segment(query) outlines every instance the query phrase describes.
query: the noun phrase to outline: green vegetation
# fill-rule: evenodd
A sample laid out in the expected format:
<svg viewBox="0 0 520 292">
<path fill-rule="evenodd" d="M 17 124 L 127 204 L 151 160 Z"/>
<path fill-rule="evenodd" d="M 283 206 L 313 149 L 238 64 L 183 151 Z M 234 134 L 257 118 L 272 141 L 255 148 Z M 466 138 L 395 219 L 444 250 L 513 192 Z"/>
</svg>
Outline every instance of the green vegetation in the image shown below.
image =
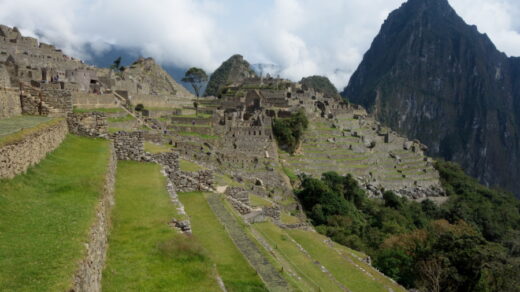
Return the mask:
<svg viewBox="0 0 520 292">
<path fill-rule="evenodd" d="M 123 122 L 136 120 L 137 119 L 133 116 L 129 114 L 125 115 L 127 116 L 117 117 L 113 117 L 107 118 L 107 121 L 110 122 L 114 123 L 117 122 Z"/>
<path fill-rule="evenodd" d="M 179 166 L 182 171 L 191 172 L 195 172 L 199 171 L 204 170 L 204 168 L 197 164 L 193 162 L 187 160 L 181 159 L 179 159 Z"/>
<path fill-rule="evenodd" d="M 340 96 L 336 88 L 330 81 L 327 77 L 323 76 L 318 76 L 314 76 L 306 77 L 301 79 L 300 83 L 305 87 L 314 89 L 322 93 L 327 97 L 331 98 L 340 97 Z"/>
<path fill-rule="evenodd" d="M 194 136 L 199 137 L 205 139 L 218 139 L 219 137 L 214 135 L 200 134 L 201 133 L 191 132 L 179 132 L 178 135 L 185 136 Z"/>
<path fill-rule="evenodd" d="M 221 224 L 213 213 L 208 204 L 204 194 L 199 192 L 183 193 L 178 195 L 185 206 L 187 212 L 190 216 L 194 234 L 198 239 L 204 248 L 208 250 L 210 258 L 216 263 L 217 269 L 228 291 L 265 291 L 264 285 L 254 269 L 249 264 L 231 240 L 225 229 Z"/>
<path fill-rule="evenodd" d="M 46 122 L 49 122 L 53 118 L 38 116 L 18 116 L 4 119 L 0 119 L 0 139 L 3 139 L 3 137 L 17 132 L 23 130 L 28 131 L 26 130 L 33 129 L 38 131 L 40 126 L 44 128 Z"/>
<path fill-rule="evenodd" d="M 331 272 L 333 276 L 351 291 L 367 292 L 374 291 L 389 291 L 388 286 L 394 291 L 405 291 L 405 290 L 377 272 L 371 267 L 359 259 L 367 256 L 333 243 L 327 244 L 327 238 L 313 232 L 302 230 L 294 229 L 292 230 L 287 230 L 288 234 L 302 246 L 312 257 L 323 265 Z"/>
<path fill-rule="evenodd" d="M 78 113 L 97 112 L 106 113 L 119 113 L 124 111 L 123 109 L 119 107 L 117 108 L 90 108 L 86 109 L 84 108 L 80 108 L 74 107 L 73 110 L 73 112 Z"/>
<path fill-rule="evenodd" d="M 26 174 L 20 175 L 11 180 L 0 180 L 0 291 L 68 291 L 72 286 L 73 276 L 83 255 L 90 227 L 95 217 L 95 207 L 102 194 L 109 159 L 109 144 L 106 140 L 89 139 L 69 135 L 60 146 L 37 165 L 30 168 Z"/>
<path fill-rule="evenodd" d="M 299 283 L 309 290 L 311 289 L 316 290 L 320 289 L 323 291 L 342 291 L 335 281 L 322 272 L 319 265 L 316 264 L 314 259 L 308 256 L 300 250 L 287 233 L 272 223 L 260 223 L 254 225 L 254 229 L 260 232 L 263 237 L 285 261 L 290 267 L 290 268 L 300 276 L 305 283 Z"/>
<path fill-rule="evenodd" d="M 107 263 L 103 273 L 103 289 L 107 291 L 219 291 L 214 275 L 214 271 L 206 250 L 200 244 L 196 237 L 188 237 L 177 232 L 167 224 L 177 212 L 170 201 L 169 195 L 166 190 L 166 179 L 160 172 L 160 166 L 155 164 L 121 161 L 118 165 L 116 188 L 116 203 L 111 216 L 113 225 L 109 241 L 109 248 L 107 256 Z"/>
<path fill-rule="evenodd" d="M 300 143 L 300 139 L 302 138 L 304 132 L 308 126 L 308 121 L 306 116 L 303 110 L 293 114 L 290 118 L 280 119 L 275 119 L 272 126 L 274 135 L 280 147 L 281 148 L 292 154 L 294 153 Z"/>
<path fill-rule="evenodd" d="M 169 152 L 173 149 L 172 145 L 164 144 L 158 144 L 146 141 L 144 143 L 144 150 L 147 152 L 154 154 L 160 153 Z"/>
<path fill-rule="evenodd" d="M 172 115 L 172 117 L 176 117 L 191 118 L 211 118 L 212 116 L 211 114 L 199 113 L 198 114 L 194 114 L 178 115 Z"/>
<path fill-rule="evenodd" d="M 268 200 L 261 197 L 257 195 L 253 194 L 249 194 L 250 204 L 255 207 L 273 206 L 272 205 L 274 204 Z"/>
<path fill-rule="evenodd" d="M 343 177 L 333 172 L 324 173 L 321 180 L 302 176 L 302 187 L 297 193 L 307 214 L 317 226 L 317 230 L 342 244 L 367 252 L 374 260 L 376 267 L 405 286 L 431 291 L 514 291 L 520 282 L 520 274 L 513 272 L 520 270 L 520 203 L 512 195 L 489 189 L 480 185 L 473 179 L 465 175 L 459 167 L 451 163 L 438 162 L 436 166 L 441 175 L 443 185 L 450 197 L 447 203 L 440 207 L 428 200 L 419 203 L 400 198 L 390 191 L 384 192 L 383 200 L 368 200 L 364 192 L 350 175 Z"/>
</svg>

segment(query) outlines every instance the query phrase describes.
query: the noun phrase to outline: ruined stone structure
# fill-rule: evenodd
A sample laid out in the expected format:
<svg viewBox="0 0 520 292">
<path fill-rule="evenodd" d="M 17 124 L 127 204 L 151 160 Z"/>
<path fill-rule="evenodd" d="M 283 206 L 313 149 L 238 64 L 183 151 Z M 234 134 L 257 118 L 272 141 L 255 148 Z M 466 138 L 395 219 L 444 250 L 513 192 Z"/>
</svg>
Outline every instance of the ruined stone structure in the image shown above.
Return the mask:
<svg viewBox="0 0 520 292">
<path fill-rule="evenodd" d="M 106 115 L 102 113 L 93 112 L 91 113 L 69 113 L 67 117 L 67 121 L 70 133 L 77 135 L 91 137 L 104 137 L 107 135 L 108 125 L 107 127 Z"/>
<path fill-rule="evenodd" d="M 116 155 L 118 160 L 127 160 L 142 161 L 145 156 L 144 145 L 143 132 L 125 132 L 121 131 L 111 135 L 112 140 L 113 138 L 115 149 Z"/>
</svg>

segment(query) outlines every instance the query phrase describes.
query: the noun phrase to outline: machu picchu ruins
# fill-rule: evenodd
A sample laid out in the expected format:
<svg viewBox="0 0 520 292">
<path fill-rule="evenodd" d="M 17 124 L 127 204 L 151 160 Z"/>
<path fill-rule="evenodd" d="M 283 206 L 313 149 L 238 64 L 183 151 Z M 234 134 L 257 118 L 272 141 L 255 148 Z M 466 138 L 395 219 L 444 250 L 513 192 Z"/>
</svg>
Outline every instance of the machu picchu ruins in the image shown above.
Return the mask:
<svg viewBox="0 0 520 292">
<path fill-rule="evenodd" d="M 192 64 L 181 79 L 173 73 L 172 67 L 154 45 L 137 52 L 155 57 L 137 55 L 129 62 L 118 57 L 110 67 L 95 66 L 92 60 L 70 57 L 67 50 L 41 41 L 47 39 L 38 31 L 29 36 L 21 29 L 0 24 L 0 291 L 331 291 L 368 292 L 515 291 L 520 223 L 520 203 L 505 191 L 480 184 L 456 164 L 432 156 L 431 145 L 404 135 L 400 125 L 393 129 L 379 116 L 386 105 L 381 96 L 391 93 L 373 89 L 374 96 L 346 96 L 326 76 L 310 74 L 296 81 L 276 65 L 260 64 L 251 65 L 248 54 L 233 54 L 210 74 Z M 409 0 L 388 18 L 398 18 L 401 11 L 423 5 L 450 7 L 446 0 Z M 362 98 L 375 99 L 375 109 L 351 102 Z M 108 49 L 88 47 L 98 55 L 114 53 Z M 393 76 L 406 69 L 404 65 L 387 74 Z M 404 121 L 407 113 L 390 118 Z M 192 46 L 181 46 L 174 50 L 191 50 Z M 314 64 L 303 64 L 301 68 L 315 68 Z M 358 79 L 360 84 L 378 81 Z M 298 41 L 286 36 L 294 47 Z"/>
</svg>

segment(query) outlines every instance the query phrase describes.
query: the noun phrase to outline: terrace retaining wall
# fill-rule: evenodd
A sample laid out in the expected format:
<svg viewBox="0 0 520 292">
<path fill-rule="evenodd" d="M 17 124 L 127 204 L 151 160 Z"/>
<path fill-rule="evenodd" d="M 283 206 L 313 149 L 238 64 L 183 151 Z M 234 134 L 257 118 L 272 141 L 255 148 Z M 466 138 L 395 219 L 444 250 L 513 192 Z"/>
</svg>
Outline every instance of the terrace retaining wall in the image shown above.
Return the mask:
<svg viewBox="0 0 520 292">
<path fill-rule="evenodd" d="M 28 134 L 19 140 L 0 147 L 0 178 L 12 178 L 19 174 L 24 173 L 29 167 L 38 163 L 50 152 L 56 149 L 62 142 L 68 133 L 68 128 L 65 120 L 61 120 L 57 124 L 53 124 L 35 133 Z"/>
<path fill-rule="evenodd" d="M 110 151 L 110 155 L 107 173 L 106 174 L 103 195 L 96 207 L 96 219 L 90 230 L 88 242 L 85 243 L 86 249 L 86 255 L 80 263 L 74 278 L 73 288 L 68 291 L 78 292 L 82 291 L 95 292 L 102 291 L 101 284 L 103 270 L 106 258 L 106 254 L 108 247 L 108 237 L 110 229 L 110 213 L 114 202 L 115 176 L 116 176 L 117 162 L 114 145 L 111 142 Z"/>
</svg>

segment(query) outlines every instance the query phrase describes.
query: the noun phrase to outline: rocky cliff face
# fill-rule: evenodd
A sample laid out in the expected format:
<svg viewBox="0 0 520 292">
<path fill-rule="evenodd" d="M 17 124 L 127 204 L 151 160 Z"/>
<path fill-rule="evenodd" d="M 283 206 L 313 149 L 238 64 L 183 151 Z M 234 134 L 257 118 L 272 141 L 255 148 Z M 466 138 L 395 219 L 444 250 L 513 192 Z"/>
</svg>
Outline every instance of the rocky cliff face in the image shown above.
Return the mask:
<svg viewBox="0 0 520 292">
<path fill-rule="evenodd" d="M 240 55 L 233 55 L 220 66 L 211 76 L 206 89 L 204 96 L 218 96 L 223 86 L 229 85 L 233 83 L 239 83 L 245 79 L 257 76 L 255 72 L 252 69 L 250 64 Z"/>
<path fill-rule="evenodd" d="M 487 185 L 502 187 L 520 195 L 520 58 L 510 58 L 498 51 L 487 36 L 478 32 L 476 27 L 468 25 L 456 13 L 445 0 L 409 0 L 389 16 L 342 95 L 352 101 L 363 105 L 382 122 L 410 138 L 416 138 L 429 146 L 429 154 L 458 162 L 472 175 Z"/>
</svg>

